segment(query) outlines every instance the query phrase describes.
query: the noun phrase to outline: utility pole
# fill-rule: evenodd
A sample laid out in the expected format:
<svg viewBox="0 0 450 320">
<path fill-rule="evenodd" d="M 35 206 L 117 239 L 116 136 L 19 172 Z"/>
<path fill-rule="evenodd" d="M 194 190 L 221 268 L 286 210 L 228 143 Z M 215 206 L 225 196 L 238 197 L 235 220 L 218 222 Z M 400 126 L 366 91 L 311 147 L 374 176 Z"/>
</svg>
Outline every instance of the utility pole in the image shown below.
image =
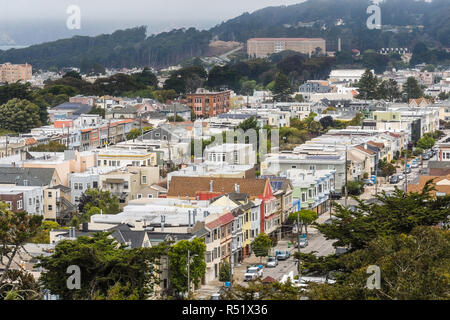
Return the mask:
<svg viewBox="0 0 450 320">
<path fill-rule="evenodd" d="M 139 123 L 141 135 L 141 141 L 143 141 L 143 135 L 142 120 L 142 112 L 139 116 Z"/>
<path fill-rule="evenodd" d="M 300 232 L 299 225 L 300 227 L 299 220 L 299 212 L 297 212 L 297 251 L 300 252 L 300 247 L 299 245 L 300 241 Z"/>
<path fill-rule="evenodd" d="M 107 138 L 107 146 L 109 145 L 110 141 L 110 125 L 111 121 L 110 119 L 108 123 Z"/>
<path fill-rule="evenodd" d="M 190 251 L 188 248 L 187 259 L 187 265 L 188 281 L 188 298 L 190 295 Z"/>
<path fill-rule="evenodd" d="M 405 177 L 404 192 L 407 193 L 408 184 L 408 180 L 407 163 L 407 157 L 409 149 L 408 146 L 407 146 L 405 154 Z"/>
<path fill-rule="evenodd" d="M 347 207 L 348 195 L 348 189 L 347 185 L 348 181 L 347 174 L 348 174 L 347 169 L 347 144 L 345 147 L 345 207 Z"/>
<path fill-rule="evenodd" d="M 230 255 L 230 287 L 232 283 L 233 273 L 233 258 L 232 260 L 233 255 Z"/>
</svg>

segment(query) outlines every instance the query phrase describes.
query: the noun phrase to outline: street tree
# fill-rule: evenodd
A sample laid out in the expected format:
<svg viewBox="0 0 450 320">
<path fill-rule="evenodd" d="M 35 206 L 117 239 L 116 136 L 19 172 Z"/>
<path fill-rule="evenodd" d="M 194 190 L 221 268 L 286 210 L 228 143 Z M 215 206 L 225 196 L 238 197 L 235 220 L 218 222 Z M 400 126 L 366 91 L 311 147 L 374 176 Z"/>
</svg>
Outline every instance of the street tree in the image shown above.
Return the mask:
<svg viewBox="0 0 450 320">
<path fill-rule="evenodd" d="M 188 291 L 188 280 L 196 286 L 198 286 L 202 278 L 206 272 L 206 265 L 204 257 L 205 257 L 206 246 L 203 240 L 199 238 L 196 238 L 191 241 L 184 240 L 180 241 L 171 247 L 168 253 L 170 270 L 170 282 L 175 295 L 182 296 Z M 188 258 L 188 252 L 189 254 L 189 261 Z M 189 263 L 189 268 L 187 267 Z"/>
<path fill-rule="evenodd" d="M 262 259 L 262 257 L 266 257 L 269 255 L 269 251 L 272 246 L 272 241 L 270 237 L 266 234 L 265 233 L 261 233 L 252 241 L 251 246 L 252 250 L 256 257 L 260 257 L 260 262 Z"/>
<path fill-rule="evenodd" d="M 299 220 L 300 225 L 299 225 L 301 234 L 303 231 L 303 225 L 305 228 L 305 233 L 308 234 L 307 227 L 309 225 L 315 221 L 316 219 L 317 221 L 318 215 L 316 211 L 305 209 L 290 214 L 288 217 L 289 222 L 294 223 L 298 222 Z"/>
<path fill-rule="evenodd" d="M 219 273 L 219 281 L 224 282 L 231 281 L 231 275 L 230 264 L 226 261 L 224 261 L 224 262 L 220 264 Z"/>
<path fill-rule="evenodd" d="M 428 135 L 425 135 L 417 141 L 417 147 L 424 149 L 431 149 L 435 144 L 435 139 L 432 137 Z"/>
</svg>

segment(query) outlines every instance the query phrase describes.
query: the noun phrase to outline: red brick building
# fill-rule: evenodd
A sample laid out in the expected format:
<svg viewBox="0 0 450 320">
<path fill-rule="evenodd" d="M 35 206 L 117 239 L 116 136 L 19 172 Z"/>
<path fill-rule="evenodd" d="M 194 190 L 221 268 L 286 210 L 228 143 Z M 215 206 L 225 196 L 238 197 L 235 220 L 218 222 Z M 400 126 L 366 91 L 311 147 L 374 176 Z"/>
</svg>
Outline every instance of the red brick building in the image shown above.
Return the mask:
<svg viewBox="0 0 450 320">
<path fill-rule="evenodd" d="M 187 104 L 193 111 L 197 117 L 206 118 L 216 116 L 216 115 L 228 112 L 230 107 L 230 97 L 231 91 L 211 92 L 207 91 L 203 89 L 199 89 L 196 93 L 187 94 Z"/>
<path fill-rule="evenodd" d="M 3 192 L 0 196 L 0 201 L 4 202 L 10 206 L 10 210 L 13 212 L 17 212 L 25 210 L 24 209 L 23 194 L 24 193 L 20 192 L 10 191 L 12 192 Z"/>
</svg>

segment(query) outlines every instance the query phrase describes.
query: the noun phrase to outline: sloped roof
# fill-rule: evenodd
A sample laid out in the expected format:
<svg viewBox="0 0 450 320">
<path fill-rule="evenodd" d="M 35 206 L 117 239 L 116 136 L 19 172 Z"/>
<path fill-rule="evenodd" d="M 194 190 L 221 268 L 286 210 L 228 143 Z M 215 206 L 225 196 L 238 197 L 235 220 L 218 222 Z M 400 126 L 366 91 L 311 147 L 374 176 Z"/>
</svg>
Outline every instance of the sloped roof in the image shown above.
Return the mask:
<svg viewBox="0 0 450 320">
<path fill-rule="evenodd" d="M 368 141 L 367 143 L 382 149 L 383 147 L 384 149 L 384 145 L 383 143 L 379 143 L 372 141 Z"/>
<path fill-rule="evenodd" d="M 176 176 L 171 179 L 168 195 L 170 197 L 187 197 L 185 196 L 195 197 L 197 192 L 210 192 L 210 181 L 213 181 L 212 192 L 222 193 L 220 192 L 229 193 L 235 191 L 235 184 L 239 185 L 241 193 L 246 193 L 250 195 L 250 197 L 256 197 L 264 194 L 267 180 L 265 179 L 247 179 L 225 178 L 201 177 L 188 177 Z"/>
<path fill-rule="evenodd" d="M 357 149 L 371 155 L 374 155 L 377 154 L 373 151 L 368 149 L 365 149 L 364 147 L 357 145 L 359 146 L 354 147 Z"/>
<path fill-rule="evenodd" d="M 436 191 L 431 191 L 431 194 L 435 195 L 437 193 L 435 192 L 441 193 L 445 193 L 446 195 L 450 195 L 450 174 L 449 174 L 445 176 L 420 176 L 420 179 L 418 184 L 412 184 L 408 185 L 408 192 L 421 192 L 426 183 L 430 180 L 434 179 L 433 184 L 434 188 L 435 186 Z"/>
<path fill-rule="evenodd" d="M 92 108 L 92 106 L 90 105 L 78 103 L 72 103 L 66 102 L 52 108 L 51 110 L 57 111 L 62 110 L 76 110 L 72 113 L 75 115 L 87 114 Z"/>
<path fill-rule="evenodd" d="M 0 184 L 13 184 L 23 186 L 24 184 L 24 180 L 28 180 L 28 186 L 46 186 L 51 184 L 52 180 L 55 170 L 54 168 L 28 168 L 6 167 L 0 167 Z"/>
<path fill-rule="evenodd" d="M 211 222 L 206 224 L 206 227 L 211 230 L 212 230 L 220 226 L 225 225 L 229 223 L 234 220 L 234 215 L 231 213 L 227 213 L 221 216 L 217 219 Z"/>
</svg>

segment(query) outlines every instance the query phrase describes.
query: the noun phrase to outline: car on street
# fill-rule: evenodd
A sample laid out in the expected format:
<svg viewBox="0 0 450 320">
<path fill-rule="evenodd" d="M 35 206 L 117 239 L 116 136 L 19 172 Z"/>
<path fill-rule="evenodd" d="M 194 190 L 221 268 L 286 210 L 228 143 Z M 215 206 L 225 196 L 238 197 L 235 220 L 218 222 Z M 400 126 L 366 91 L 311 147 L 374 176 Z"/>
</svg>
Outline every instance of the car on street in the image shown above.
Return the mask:
<svg viewBox="0 0 450 320">
<path fill-rule="evenodd" d="M 273 268 L 277 266 L 278 265 L 278 261 L 276 257 L 269 257 L 267 263 L 266 262 L 266 267 L 271 268 Z"/>
<path fill-rule="evenodd" d="M 418 168 L 419 167 L 419 163 L 417 162 L 413 162 L 411 165 L 412 168 Z"/>
<path fill-rule="evenodd" d="M 247 268 L 247 272 L 244 275 L 244 281 L 250 281 L 255 280 L 258 278 L 262 278 L 263 276 L 263 270 L 262 265 L 257 265 L 259 266 L 251 266 Z"/>
<path fill-rule="evenodd" d="M 400 180 L 398 176 L 396 175 L 394 175 L 390 177 L 389 182 L 391 184 L 395 184 L 399 183 Z"/>
<path fill-rule="evenodd" d="M 300 239 L 298 244 L 299 248 L 304 248 L 308 246 L 308 240 L 306 238 L 302 238 Z"/>
<path fill-rule="evenodd" d="M 399 174 L 397 175 L 399 179 L 400 180 L 404 180 L 405 176 L 403 174 Z"/>
<path fill-rule="evenodd" d="M 277 250 L 276 255 L 277 260 L 282 261 L 280 260 L 285 260 L 289 259 L 290 255 L 290 252 L 288 251 L 278 251 Z"/>
<path fill-rule="evenodd" d="M 410 174 L 412 171 L 410 167 L 407 167 L 404 171 L 403 173 L 406 174 Z"/>
<path fill-rule="evenodd" d="M 422 155 L 422 159 L 425 160 L 429 160 L 430 158 L 430 157 L 429 153 L 423 153 Z"/>
<path fill-rule="evenodd" d="M 374 182 L 373 181 L 369 179 L 367 179 L 363 180 L 363 181 L 365 185 L 370 185 L 370 186 L 374 185 Z"/>
<path fill-rule="evenodd" d="M 333 200 L 338 200 L 342 198 L 342 193 L 338 192 L 330 192 L 330 199 Z"/>
<path fill-rule="evenodd" d="M 216 293 L 211 295 L 210 300 L 220 300 L 221 295 L 220 293 Z"/>
</svg>

